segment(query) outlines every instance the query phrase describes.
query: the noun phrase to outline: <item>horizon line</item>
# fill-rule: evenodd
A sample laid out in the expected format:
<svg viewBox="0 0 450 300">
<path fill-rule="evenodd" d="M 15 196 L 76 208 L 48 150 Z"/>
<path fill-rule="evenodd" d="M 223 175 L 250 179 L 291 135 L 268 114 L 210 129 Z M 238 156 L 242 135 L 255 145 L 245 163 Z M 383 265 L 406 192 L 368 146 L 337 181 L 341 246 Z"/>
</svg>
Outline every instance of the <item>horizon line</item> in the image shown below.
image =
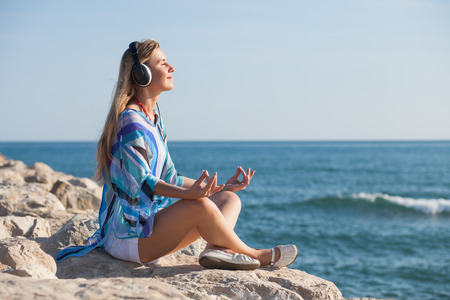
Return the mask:
<svg viewBox="0 0 450 300">
<path fill-rule="evenodd" d="M 195 139 L 190 140 L 180 139 L 176 139 L 169 141 L 169 143 L 174 142 L 235 142 L 256 142 L 254 143 L 263 142 L 450 142 L 450 138 L 448 139 L 268 139 L 264 140 L 252 139 L 244 140 L 246 139 L 238 139 L 234 140 L 230 139 L 217 140 Z M 0 141 L 0 143 L 97 143 L 97 140 L 15 140 L 7 140 L 3 141 Z"/>
</svg>

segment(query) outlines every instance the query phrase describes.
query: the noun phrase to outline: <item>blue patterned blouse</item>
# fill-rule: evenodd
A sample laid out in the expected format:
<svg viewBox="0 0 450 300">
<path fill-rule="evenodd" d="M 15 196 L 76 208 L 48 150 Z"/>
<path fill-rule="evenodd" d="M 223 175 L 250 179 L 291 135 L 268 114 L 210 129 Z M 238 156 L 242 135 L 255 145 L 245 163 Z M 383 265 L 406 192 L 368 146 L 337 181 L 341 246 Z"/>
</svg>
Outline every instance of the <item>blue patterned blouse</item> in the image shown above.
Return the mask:
<svg viewBox="0 0 450 300">
<path fill-rule="evenodd" d="M 57 262 L 71 256 L 82 256 L 95 248 L 102 247 L 108 234 L 114 233 L 117 238 L 149 237 L 152 233 L 155 214 L 158 210 L 171 204 L 172 199 L 154 194 L 155 185 L 161 180 L 171 184 L 179 186 L 183 186 L 183 179 L 177 172 L 169 154 L 165 137 L 165 129 L 161 120 L 155 111 L 156 124 L 152 123 L 145 115 L 137 111 L 129 109 L 121 113 L 117 134 L 112 149 L 112 160 L 110 166 L 110 178 L 105 180 L 102 199 L 99 214 L 99 223 L 100 227 L 93 236 L 89 238 L 85 246 L 74 246 L 63 249 L 57 256 Z"/>
</svg>

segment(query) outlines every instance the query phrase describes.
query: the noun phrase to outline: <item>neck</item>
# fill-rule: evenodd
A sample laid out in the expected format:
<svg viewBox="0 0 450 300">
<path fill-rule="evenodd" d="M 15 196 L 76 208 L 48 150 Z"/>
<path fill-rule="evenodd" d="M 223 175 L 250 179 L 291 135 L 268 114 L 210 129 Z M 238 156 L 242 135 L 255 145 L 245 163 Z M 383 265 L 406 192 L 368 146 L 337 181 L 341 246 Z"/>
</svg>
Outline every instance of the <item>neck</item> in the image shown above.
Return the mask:
<svg viewBox="0 0 450 300">
<path fill-rule="evenodd" d="M 136 95 L 136 97 L 146 108 L 149 114 L 153 114 L 152 113 L 155 107 L 159 97 L 159 94 L 153 94 L 148 90 L 150 89 L 143 88 L 139 89 Z"/>
</svg>

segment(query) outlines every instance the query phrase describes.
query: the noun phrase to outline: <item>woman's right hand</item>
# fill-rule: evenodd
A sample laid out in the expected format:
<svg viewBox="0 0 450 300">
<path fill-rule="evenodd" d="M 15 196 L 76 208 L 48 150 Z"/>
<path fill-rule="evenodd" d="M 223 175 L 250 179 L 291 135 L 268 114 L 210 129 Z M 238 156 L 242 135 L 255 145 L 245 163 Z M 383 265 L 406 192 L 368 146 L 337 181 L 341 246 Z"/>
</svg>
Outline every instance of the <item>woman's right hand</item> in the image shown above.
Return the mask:
<svg viewBox="0 0 450 300">
<path fill-rule="evenodd" d="M 224 185 L 217 186 L 217 175 L 216 171 L 211 179 L 207 171 L 202 171 L 202 174 L 198 180 L 196 180 L 192 186 L 186 190 L 186 193 L 183 198 L 188 199 L 196 199 L 204 197 L 208 197 L 218 192 L 223 189 Z"/>
</svg>

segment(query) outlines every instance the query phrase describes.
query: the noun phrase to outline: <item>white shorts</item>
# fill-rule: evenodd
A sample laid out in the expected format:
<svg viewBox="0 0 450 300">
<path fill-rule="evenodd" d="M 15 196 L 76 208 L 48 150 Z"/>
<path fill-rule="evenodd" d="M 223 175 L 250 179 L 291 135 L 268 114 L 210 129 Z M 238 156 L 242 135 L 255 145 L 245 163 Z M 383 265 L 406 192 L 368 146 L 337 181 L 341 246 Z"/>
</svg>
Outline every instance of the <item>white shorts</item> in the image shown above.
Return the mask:
<svg viewBox="0 0 450 300">
<path fill-rule="evenodd" d="M 119 239 L 115 237 L 114 232 L 109 232 L 106 239 L 104 246 L 105 251 L 114 257 L 118 259 L 137 263 L 146 265 L 149 264 L 154 264 L 159 262 L 159 258 L 150 262 L 144 263 L 140 262 L 138 247 L 138 238 Z"/>
</svg>

